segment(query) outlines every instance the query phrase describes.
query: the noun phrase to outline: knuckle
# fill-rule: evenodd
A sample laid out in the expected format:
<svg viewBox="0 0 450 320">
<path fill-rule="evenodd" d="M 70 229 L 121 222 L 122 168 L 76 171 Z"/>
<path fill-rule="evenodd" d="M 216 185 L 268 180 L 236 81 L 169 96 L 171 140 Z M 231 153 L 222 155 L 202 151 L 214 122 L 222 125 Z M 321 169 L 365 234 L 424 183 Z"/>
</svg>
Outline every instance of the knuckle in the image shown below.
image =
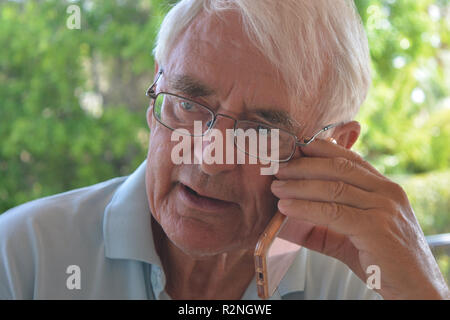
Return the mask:
<svg viewBox="0 0 450 320">
<path fill-rule="evenodd" d="M 403 204 L 408 203 L 408 198 L 406 193 L 402 187 L 397 183 L 390 181 L 388 183 L 387 189 L 389 193 L 389 198 L 393 200 L 394 202 L 401 203 Z"/>
<path fill-rule="evenodd" d="M 402 187 L 398 184 L 394 184 L 396 185 L 396 193 L 398 197 L 399 200 L 406 202 L 408 202 L 408 198 L 406 193 Z"/>
<path fill-rule="evenodd" d="M 411 212 L 413 211 L 405 210 L 405 204 L 403 200 L 399 200 L 399 198 L 395 198 L 395 199 L 390 198 L 385 200 L 384 208 L 386 209 L 387 216 L 394 221 L 398 223 L 405 223 L 408 221 L 413 221 L 414 219 L 414 213 Z M 408 201 L 405 195 L 405 201 Z M 403 193 L 402 188 L 400 192 L 401 193 Z"/>
<path fill-rule="evenodd" d="M 339 157 L 333 159 L 333 166 L 336 171 L 340 173 L 345 174 L 349 172 L 354 169 L 355 164 L 351 161 L 345 158 Z"/>
<path fill-rule="evenodd" d="M 366 167 L 368 163 L 365 160 L 361 158 L 357 158 L 357 159 L 351 161 L 353 162 L 355 167 L 367 168 Z"/>
<path fill-rule="evenodd" d="M 395 221 L 390 213 L 386 212 L 380 212 L 379 210 L 375 210 L 371 212 L 367 212 L 369 213 L 368 220 L 369 224 L 371 227 L 372 232 L 379 234 L 384 234 L 389 233 L 394 229 Z"/>
<path fill-rule="evenodd" d="M 385 202 L 384 206 L 388 211 L 391 215 L 394 214 L 395 214 L 399 211 L 398 204 L 398 203 L 391 199 L 386 199 Z"/>
<path fill-rule="evenodd" d="M 341 199 L 347 188 L 347 186 L 344 182 L 340 181 L 337 181 L 332 184 L 331 192 L 333 200 L 337 200 Z"/>
<path fill-rule="evenodd" d="M 384 198 L 386 199 L 381 200 L 383 206 L 378 209 L 373 209 L 369 214 L 370 226 L 376 226 L 374 230 L 384 233 L 395 233 L 400 230 L 402 225 L 409 223 L 409 219 L 404 213 L 399 203 L 389 198 Z"/>
<path fill-rule="evenodd" d="M 325 202 L 323 203 L 322 204 L 322 208 L 321 208 L 324 215 L 327 223 L 331 223 L 335 221 L 339 218 L 341 214 L 341 210 L 339 206 L 334 202 Z"/>
</svg>

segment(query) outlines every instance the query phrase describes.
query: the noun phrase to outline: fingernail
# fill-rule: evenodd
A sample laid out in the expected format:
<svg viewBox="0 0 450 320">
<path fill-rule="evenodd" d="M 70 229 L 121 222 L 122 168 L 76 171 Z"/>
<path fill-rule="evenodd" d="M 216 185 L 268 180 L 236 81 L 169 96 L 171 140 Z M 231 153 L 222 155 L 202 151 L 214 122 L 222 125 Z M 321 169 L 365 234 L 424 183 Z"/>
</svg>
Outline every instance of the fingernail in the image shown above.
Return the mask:
<svg viewBox="0 0 450 320">
<path fill-rule="evenodd" d="M 275 188 L 279 188 L 286 184 L 286 181 L 278 180 L 276 180 L 272 182 L 272 187 Z"/>
</svg>

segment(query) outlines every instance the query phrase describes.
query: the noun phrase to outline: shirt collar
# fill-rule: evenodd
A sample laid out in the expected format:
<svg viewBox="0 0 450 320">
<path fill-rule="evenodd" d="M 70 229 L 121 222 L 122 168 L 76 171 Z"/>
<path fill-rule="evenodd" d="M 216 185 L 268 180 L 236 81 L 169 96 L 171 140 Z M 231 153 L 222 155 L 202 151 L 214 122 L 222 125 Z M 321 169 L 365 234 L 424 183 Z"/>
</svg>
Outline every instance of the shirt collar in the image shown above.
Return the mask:
<svg viewBox="0 0 450 320">
<path fill-rule="evenodd" d="M 156 250 L 152 233 L 151 220 L 151 215 L 147 199 L 145 180 L 146 160 L 119 186 L 105 210 L 103 225 L 103 229 L 105 245 L 105 254 L 107 258 L 120 259 L 136 260 L 156 265 L 162 269 L 162 265 Z M 284 295 L 294 292 L 304 291 L 306 274 L 307 248 L 302 248 L 281 282 L 271 299 L 279 299 Z M 256 279 L 254 278 L 244 294 L 242 299 L 258 299 L 256 287 Z M 162 274 L 163 283 L 165 279 L 164 274 Z"/>
<path fill-rule="evenodd" d="M 136 260 L 161 266 L 160 260 L 155 248 L 152 232 L 151 221 L 151 214 L 148 205 L 145 182 L 145 178 L 146 160 L 119 186 L 105 210 L 103 225 L 103 229 L 105 245 L 105 256 L 110 258 Z"/>
</svg>

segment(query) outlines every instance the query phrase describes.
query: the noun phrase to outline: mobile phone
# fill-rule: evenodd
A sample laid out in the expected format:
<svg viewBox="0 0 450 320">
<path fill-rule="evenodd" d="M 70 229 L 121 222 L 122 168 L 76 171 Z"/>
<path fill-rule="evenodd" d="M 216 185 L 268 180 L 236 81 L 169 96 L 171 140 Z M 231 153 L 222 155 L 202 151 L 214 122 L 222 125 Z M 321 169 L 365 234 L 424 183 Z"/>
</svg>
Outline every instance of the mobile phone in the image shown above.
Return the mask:
<svg viewBox="0 0 450 320">
<path fill-rule="evenodd" d="M 254 254 L 256 277 L 257 292 L 259 297 L 263 299 L 267 299 L 271 297 L 296 257 L 301 246 L 278 237 L 281 230 L 286 223 L 288 219 L 285 215 L 277 211 L 261 235 L 256 245 Z"/>
</svg>

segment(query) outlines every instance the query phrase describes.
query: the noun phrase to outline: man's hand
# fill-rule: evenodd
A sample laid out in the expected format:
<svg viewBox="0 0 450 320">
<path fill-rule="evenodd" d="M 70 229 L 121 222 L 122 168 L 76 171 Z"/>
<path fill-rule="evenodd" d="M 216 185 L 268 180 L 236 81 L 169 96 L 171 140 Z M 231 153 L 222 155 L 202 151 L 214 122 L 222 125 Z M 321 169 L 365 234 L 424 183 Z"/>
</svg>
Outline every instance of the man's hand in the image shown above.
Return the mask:
<svg viewBox="0 0 450 320">
<path fill-rule="evenodd" d="M 365 272 L 370 265 L 379 266 L 381 274 L 381 287 L 377 291 L 385 299 L 429 299 L 450 298 L 449 289 L 430 250 L 405 193 L 399 185 L 386 178 L 354 152 L 327 141 L 318 139 L 306 147 L 300 148 L 305 156 L 290 161 L 286 166 L 281 167 L 272 186 L 272 192 L 279 198 L 278 209 L 290 218 L 282 232 L 281 236 L 308 248 L 336 258 L 348 265 L 364 282 L 369 275 Z"/>
</svg>

